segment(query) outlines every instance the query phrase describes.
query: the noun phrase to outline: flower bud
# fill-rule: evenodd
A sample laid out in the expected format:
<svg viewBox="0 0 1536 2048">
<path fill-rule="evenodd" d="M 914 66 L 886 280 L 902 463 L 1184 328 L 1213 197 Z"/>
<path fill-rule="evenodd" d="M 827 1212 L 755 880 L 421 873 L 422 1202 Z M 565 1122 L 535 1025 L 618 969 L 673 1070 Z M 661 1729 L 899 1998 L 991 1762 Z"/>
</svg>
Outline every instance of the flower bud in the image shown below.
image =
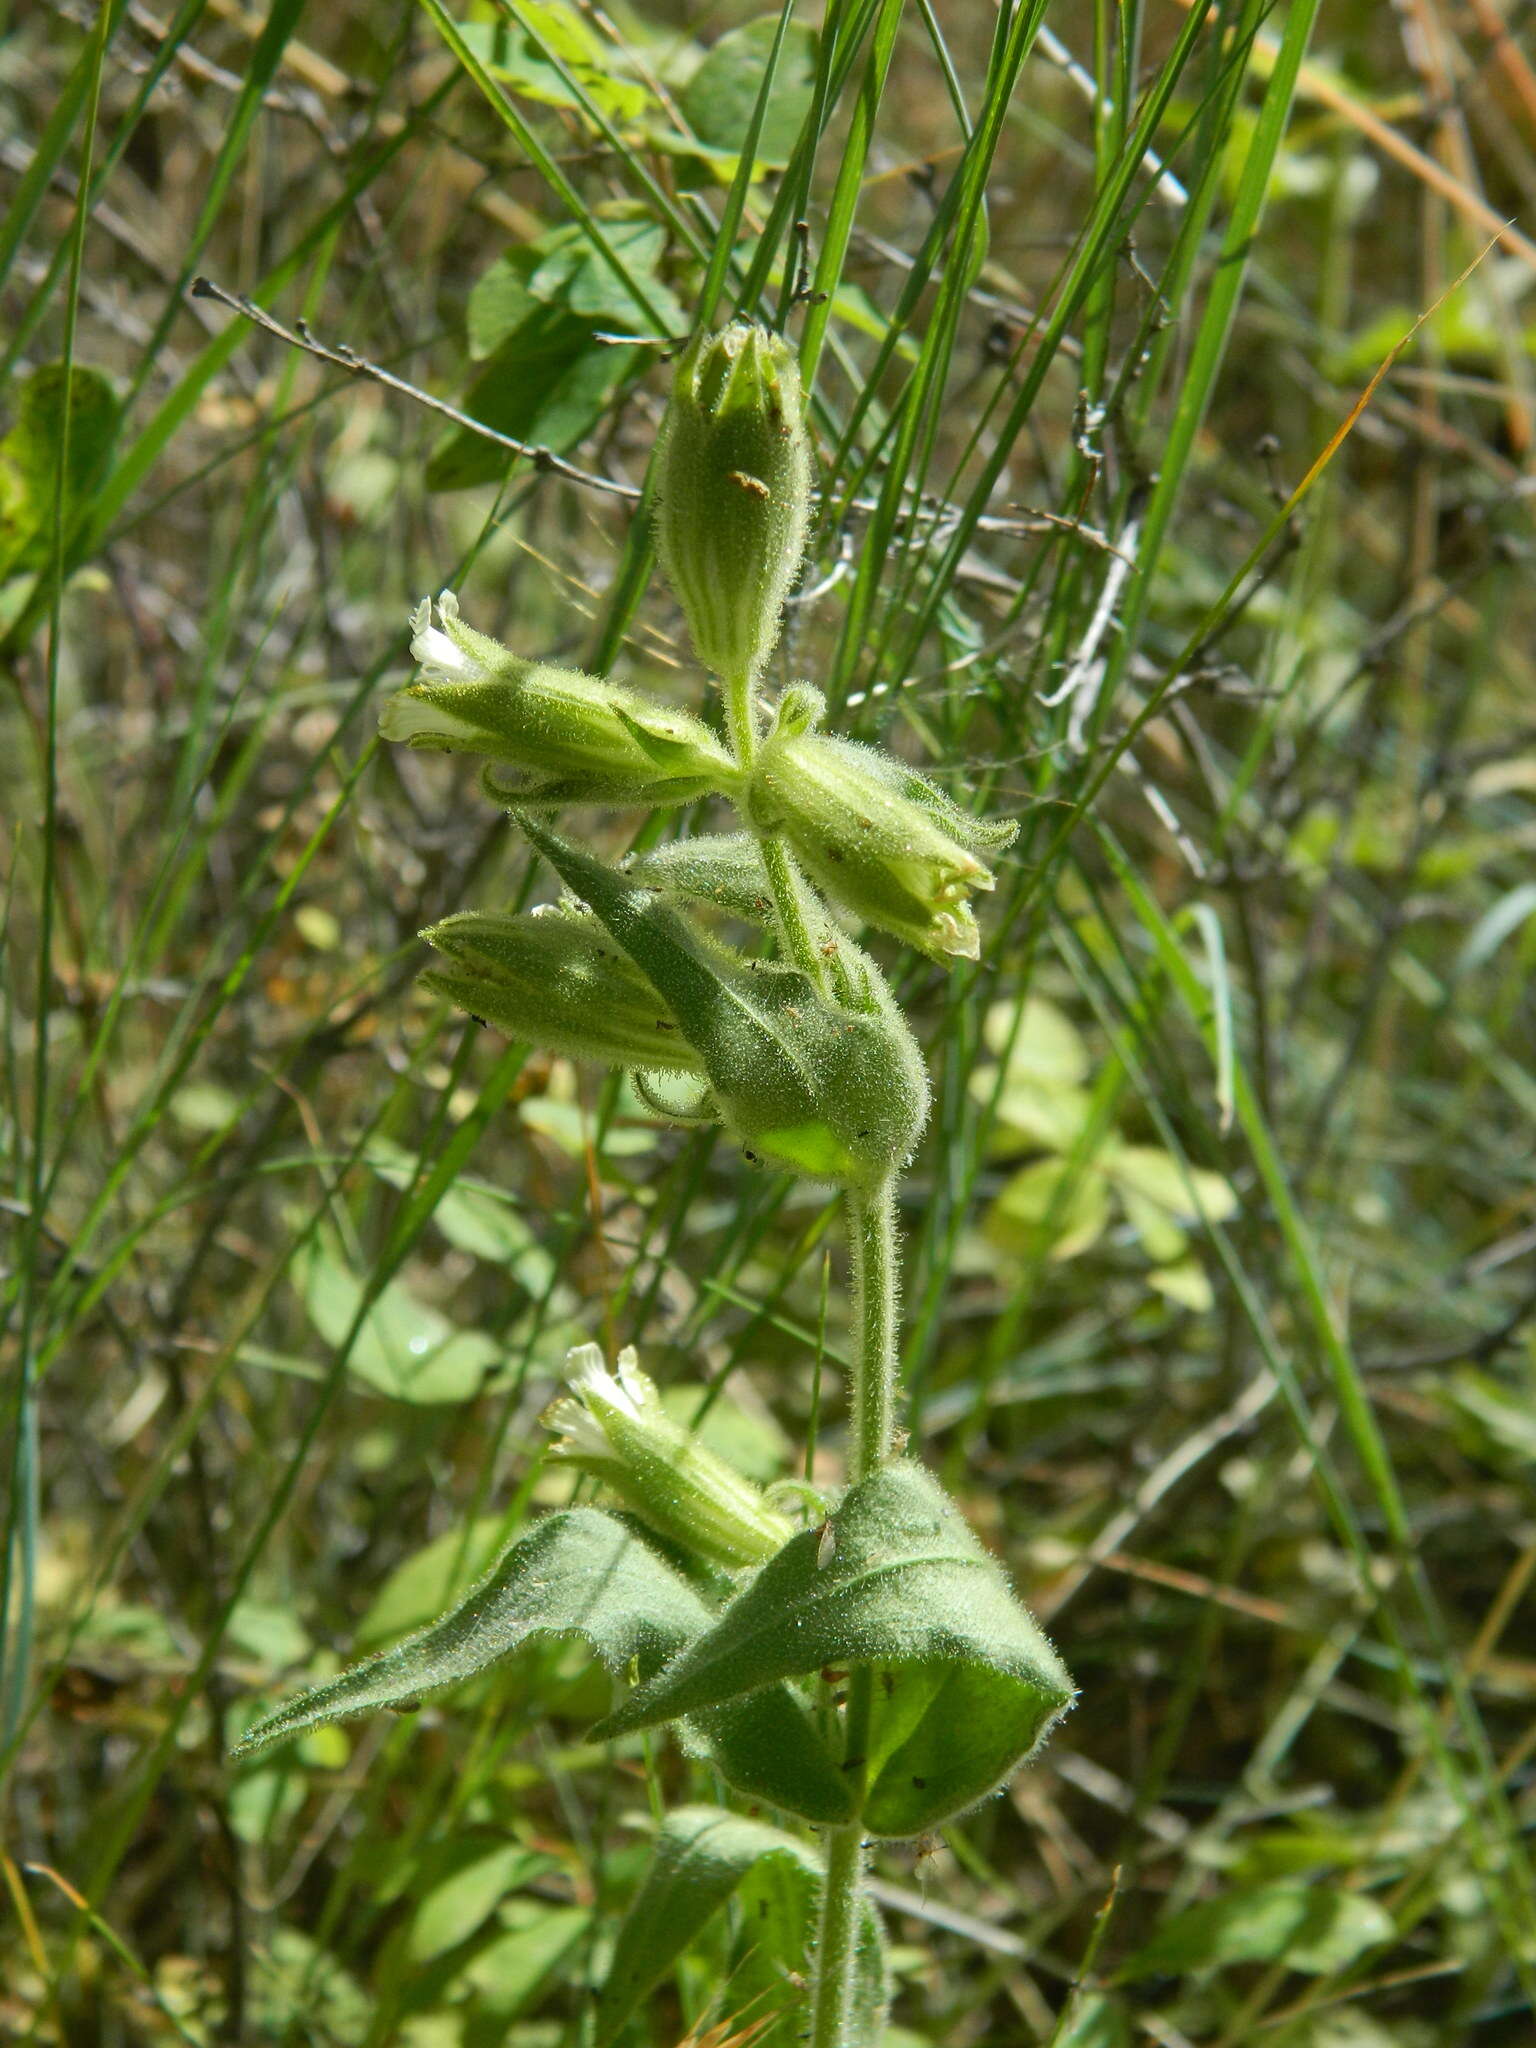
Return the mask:
<svg viewBox="0 0 1536 2048">
<path fill-rule="evenodd" d="M 895 934 L 938 960 L 979 957 L 979 934 L 969 901 L 971 890 L 992 890 L 996 878 L 972 849 L 1007 845 L 1018 829 L 1010 820 L 989 824 L 960 809 L 925 777 L 875 748 L 817 733 L 782 718 L 761 746 L 746 793 L 746 807 L 759 831 L 783 834 L 818 887 L 867 923 Z"/>
<path fill-rule="evenodd" d="M 712 672 L 730 681 L 750 681 L 759 674 L 777 638 L 780 613 L 804 554 L 811 507 L 811 461 L 795 358 L 782 339 L 757 326 L 738 321 L 715 335 L 694 342 L 678 362 L 659 460 L 660 491 L 656 530 L 663 568 L 683 608 L 698 657 Z"/>
<path fill-rule="evenodd" d="M 492 783 L 492 792 L 543 805 L 579 802 L 674 804 L 730 787 L 735 772 L 727 752 L 700 720 L 622 686 L 575 671 L 521 659 L 494 640 L 463 624 L 452 592 L 442 592 L 434 625 L 431 601 L 425 599 L 412 615 L 411 649 L 426 678 L 392 697 L 383 707 L 379 727 L 384 736 L 422 749 L 478 754 L 519 772 L 515 789 Z"/>
<path fill-rule="evenodd" d="M 773 919 L 772 888 L 757 838 L 747 832 L 724 835 L 706 835 L 670 841 L 628 856 L 622 865 L 625 874 L 679 904 L 702 904 L 749 923 L 764 926 Z"/>
<path fill-rule="evenodd" d="M 623 1067 L 700 1073 L 703 1065 L 686 1041 L 669 1006 L 595 918 L 573 909 L 554 908 L 515 915 L 471 912 L 451 917 L 421 934 L 449 964 L 422 976 L 423 983 L 473 1016 L 520 1040 L 570 1058 Z"/>
<path fill-rule="evenodd" d="M 545 1425 L 565 1432 L 551 1453 L 596 1477 L 642 1520 L 686 1553 L 729 1568 L 759 1564 L 778 1552 L 794 1533 L 793 1523 L 766 1504 L 760 1491 L 666 1414 L 654 1383 L 639 1368 L 633 1347 L 619 1353 L 616 1372 L 609 1373 L 598 1345 L 584 1343 L 568 1353 L 565 1370 L 573 1392 L 556 1400 L 544 1414 Z"/>
</svg>

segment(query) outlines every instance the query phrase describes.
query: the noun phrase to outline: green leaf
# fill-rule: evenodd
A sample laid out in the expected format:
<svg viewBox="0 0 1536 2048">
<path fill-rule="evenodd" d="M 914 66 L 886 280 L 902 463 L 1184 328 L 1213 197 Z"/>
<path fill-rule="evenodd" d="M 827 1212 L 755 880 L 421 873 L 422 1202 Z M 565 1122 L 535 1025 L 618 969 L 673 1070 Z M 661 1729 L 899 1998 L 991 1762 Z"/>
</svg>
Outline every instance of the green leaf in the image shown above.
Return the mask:
<svg viewBox="0 0 1536 2048">
<path fill-rule="evenodd" d="M 1149 1285 L 1175 1304 L 1197 1314 L 1208 1314 L 1214 1303 L 1214 1292 L 1207 1274 L 1196 1258 L 1192 1257 L 1152 1269 L 1147 1276 Z"/>
<path fill-rule="evenodd" d="M 596 1509 L 580 1508 L 549 1516 L 514 1539 L 489 1571 L 451 1611 L 425 1629 L 290 1701 L 247 1731 L 231 1755 L 249 1755 L 319 1724 L 357 1713 L 415 1706 L 425 1695 L 476 1675 L 537 1636 L 578 1637 L 616 1675 L 634 1663 L 645 1680 L 714 1619 L 699 1594 L 623 1521 Z M 821 1823 L 836 1823 L 852 1816 L 851 1791 L 800 1702 L 786 1687 L 778 1686 L 747 1699 L 707 1704 L 683 1735 L 706 1749 L 723 1775 L 741 1791 Z"/>
<path fill-rule="evenodd" d="M 541 261 L 547 238 L 541 237 L 533 243 L 510 248 L 481 274 L 471 289 L 466 308 L 466 328 L 472 360 L 481 361 L 493 354 L 534 311 L 540 302 L 530 288 L 530 280 Z"/>
<path fill-rule="evenodd" d="M 474 1955 L 452 1985 L 472 1989 L 479 2016 L 505 2022 L 525 2007 L 548 1977 L 588 1935 L 593 1917 L 588 1908 L 527 1899 L 513 1902 L 506 1914 L 515 1924 Z M 506 2038 L 498 2032 L 488 2038 L 500 2040 Z"/>
<path fill-rule="evenodd" d="M 369 2035 L 373 2012 L 370 1999 L 332 1954 L 299 1928 L 279 1924 L 268 1939 L 252 1945 L 248 2014 L 252 2038 L 267 2041 L 296 2040 L 327 2043 L 329 2048 L 359 2048 Z"/>
<path fill-rule="evenodd" d="M 666 230 L 653 217 L 626 205 L 622 211 L 601 206 L 593 213 L 612 259 L 579 224 L 564 225 L 506 252 L 482 274 L 471 291 L 467 309 L 467 326 L 472 357 L 481 361 L 502 345 L 539 305 L 561 308 L 604 329 L 635 333 L 684 332 L 689 324 L 683 307 L 658 274 L 667 246 Z"/>
<path fill-rule="evenodd" d="M 52 550 L 55 494 L 62 480 L 64 534 L 67 540 L 107 469 L 120 421 L 120 404 L 110 381 L 98 370 L 76 365 L 69 374 L 61 362 L 35 368 L 19 386 L 15 422 L 0 444 L 0 576 L 44 566 Z M 69 401 L 68 467 L 59 479 L 67 393 Z"/>
<path fill-rule="evenodd" d="M 658 1834 L 653 1861 L 621 1927 L 597 2009 L 597 2048 L 606 2048 L 710 1920 L 745 1883 L 755 1892 L 744 1920 L 755 1957 L 771 1967 L 756 1974 L 777 1979 L 779 2001 L 787 2000 L 770 2033 L 752 2040 L 776 2040 L 783 2025 L 790 2040 L 803 2025 L 804 1992 L 794 1996 L 786 1971 L 804 1971 L 808 1932 L 814 1925 L 823 1879 L 821 1863 L 807 1844 L 763 1823 L 709 1806 L 679 1808 L 666 1817 Z M 886 2001 L 884 1946 L 878 1916 L 867 1906 L 858 1953 L 854 2039 L 877 2040 Z M 731 1977 L 736 2017 L 759 2022 L 777 2009 L 774 2004 L 742 1999 L 752 1988 L 736 1970 Z"/>
<path fill-rule="evenodd" d="M 286 1606 L 257 1600 L 248 1596 L 239 1600 L 229 1615 L 225 1632 L 226 1640 L 231 1647 L 247 1654 L 276 1671 L 292 1666 L 307 1656 L 311 1648 L 310 1639 L 296 1616 Z"/>
<path fill-rule="evenodd" d="M 1008 1084 L 1023 1082 L 1079 1084 L 1087 1077 L 1090 1066 L 1088 1047 L 1081 1034 L 1056 1004 L 1032 994 L 1022 1001 L 992 1004 L 984 1019 L 983 1032 L 987 1047 L 1004 1060 Z"/>
<path fill-rule="evenodd" d="M 927 1084 L 918 1050 L 871 963 L 865 963 L 869 1010 L 853 1010 L 825 1001 L 804 974 L 776 963 L 744 963 L 712 943 L 653 891 L 593 859 L 520 812 L 520 826 L 577 898 L 585 902 L 663 998 L 703 1064 L 724 1122 L 743 1143 L 790 1171 L 845 1184 L 879 1185 L 908 1156 L 927 1112 Z"/>
<path fill-rule="evenodd" d="M 549 1095 L 525 1097 L 517 1106 L 518 1121 L 526 1128 L 553 1142 L 574 1161 L 584 1162 L 597 1141 L 593 1121 L 580 1104 Z M 655 1129 L 627 1127 L 616 1121 L 610 1123 L 602 1135 L 601 1153 L 608 1161 L 641 1156 L 656 1149 Z M 625 1104 L 625 1112 L 647 1113 L 641 1104 Z"/>
<path fill-rule="evenodd" d="M 873 1835 L 909 1836 L 936 1825 L 986 1797 L 1030 1754 L 1074 1696 L 1071 1680 L 1055 1652 L 935 1481 L 915 1465 L 891 1465 L 850 1490 L 833 1517 L 830 1553 L 817 1530 L 796 1537 L 756 1575 L 711 1629 L 642 1686 L 595 1732 L 612 1736 L 749 1695 L 757 1688 L 832 1666 L 869 1663 L 877 1667 L 865 1825 Z"/>
<path fill-rule="evenodd" d="M 1173 1916 L 1123 1968 L 1122 1978 L 1132 1980 L 1156 1974 L 1176 1975 L 1236 1963 L 1278 1963 L 1303 1974 L 1325 1974 L 1345 1969 L 1368 1950 L 1394 1938 L 1396 1930 L 1391 1915 L 1379 1903 L 1359 1893 L 1327 1885 L 1273 1884 L 1203 1902 Z"/>
<path fill-rule="evenodd" d="M 521 1287 L 536 1297 L 544 1296 L 554 1281 L 554 1262 L 523 1217 L 512 1195 L 489 1184 L 460 1178 L 443 1191 L 432 1212 L 432 1223 L 454 1247 L 511 1272 Z M 383 1138 L 373 1139 L 363 1162 L 391 1187 L 403 1191 L 425 1180 L 426 1172 L 416 1155 Z M 568 1292 L 557 1286 L 555 1295 L 570 1305 Z"/>
<path fill-rule="evenodd" d="M 1108 1225 L 1110 1208 L 1108 1184 L 1099 1169 L 1066 1159 L 1047 1158 L 1024 1167 L 1007 1182 L 988 1212 L 984 1229 L 992 1242 L 1022 1258 L 1035 1258 L 1048 1251 L 1052 1262 L 1062 1262 L 1093 1246 Z"/>
<path fill-rule="evenodd" d="M 561 454 L 576 445 L 602 417 L 616 388 L 636 370 L 642 352 L 633 348 L 607 346 L 594 340 L 595 324 L 560 306 L 534 302 L 525 317 L 507 334 L 461 401 L 460 409 L 501 434 Z M 426 481 L 431 490 L 451 490 L 500 480 L 512 458 L 508 452 L 463 427 L 450 431 L 427 462 Z"/>
<path fill-rule="evenodd" d="M 487 1372 L 501 1362 L 501 1348 L 483 1332 L 460 1329 L 434 1309 L 418 1301 L 402 1281 L 389 1281 L 368 1308 L 348 1357 L 348 1372 L 380 1393 L 418 1405 L 448 1404 L 466 1400 L 477 1392 Z M 364 1296 L 364 1283 L 349 1270 L 336 1248 L 317 1236 L 304 1245 L 295 1257 L 290 1272 L 309 1318 L 323 1339 L 334 1347 L 345 1342 Z"/>
<path fill-rule="evenodd" d="M 522 97 L 561 108 L 582 110 L 582 93 L 599 110 L 614 120 L 632 120 L 654 104 L 653 96 L 640 82 L 617 75 L 614 50 L 596 40 L 573 7 L 559 0 L 519 0 L 519 20 L 501 19 L 494 23 L 472 22 L 461 24 L 459 34 L 492 75 Z"/>
<path fill-rule="evenodd" d="M 1148 1258 L 1168 1266 L 1181 1259 L 1188 1248 L 1188 1236 L 1165 1207 L 1130 1185 L 1121 1185 L 1118 1189 L 1126 1218 Z"/>
<path fill-rule="evenodd" d="M 620 1672 L 635 1658 L 642 1675 L 651 1675 L 699 1630 L 703 1605 L 687 1584 L 623 1523 L 597 1510 L 581 1508 L 549 1516 L 515 1539 L 490 1571 L 451 1612 L 418 1634 L 294 1699 L 248 1731 L 232 1754 L 247 1755 L 320 1723 L 362 1712 L 414 1706 L 426 1695 L 478 1673 L 536 1636 L 580 1636 L 611 1671 Z"/>
<path fill-rule="evenodd" d="M 705 1747 L 718 1768 L 737 1791 L 819 1824 L 835 1824 L 853 1818 L 854 1802 L 847 1780 L 828 1752 L 800 1700 L 787 1686 L 775 1685 L 761 1691 L 701 1709 L 684 1722 L 684 1741 Z"/>
<path fill-rule="evenodd" d="M 557 229 L 531 245 L 539 258 L 527 281 L 534 298 L 565 305 L 575 314 L 631 332 L 648 331 L 661 322 L 667 332 L 685 332 L 689 322 L 680 304 L 657 276 L 667 245 L 666 229 L 649 214 L 619 213 L 600 208 L 593 214 L 608 250 L 599 247 L 579 224 Z M 650 304 L 638 303 L 636 285 Z"/>
<path fill-rule="evenodd" d="M 678 96 L 679 107 L 698 140 L 714 149 L 738 154 L 745 144 L 778 27 L 779 16 L 767 13 L 719 37 Z M 814 96 L 818 49 L 816 32 L 805 24 L 791 23 L 786 35 L 756 150 L 757 163 L 776 167 L 788 163 Z"/>
<path fill-rule="evenodd" d="M 483 1841 L 464 1843 L 454 1858 L 455 1868 L 421 1895 L 411 1921 L 405 1952 L 411 1962 L 419 1965 L 442 1955 L 477 1932 L 504 1899 L 532 1876 L 550 1870 L 551 1858 L 514 1841 L 488 1845 Z"/>
<path fill-rule="evenodd" d="M 1193 1224 L 1204 1218 L 1215 1221 L 1226 1220 L 1235 1212 L 1238 1200 L 1224 1177 L 1202 1169 L 1184 1169 L 1168 1151 L 1155 1147 L 1116 1144 L 1104 1154 L 1103 1168 L 1125 1197 L 1133 1192 L 1181 1222 Z"/>
<path fill-rule="evenodd" d="M 228 1810 L 230 1828 L 241 1841 L 254 1845 L 278 1841 L 306 1802 L 310 1789 L 307 1774 L 290 1759 L 265 1765 L 238 1774 L 229 1789 Z"/>
<path fill-rule="evenodd" d="M 996 1121 L 989 1148 L 992 1157 L 1007 1157 L 1041 1147 L 1060 1153 L 1071 1153 L 1093 1112 L 1093 1099 L 1086 1089 L 1059 1082 L 1025 1079 L 1008 1081 L 996 1105 Z M 990 1104 L 997 1071 L 984 1069 L 972 1075 L 969 1086 L 972 1096 L 984 1104 Z"/>
</svg>

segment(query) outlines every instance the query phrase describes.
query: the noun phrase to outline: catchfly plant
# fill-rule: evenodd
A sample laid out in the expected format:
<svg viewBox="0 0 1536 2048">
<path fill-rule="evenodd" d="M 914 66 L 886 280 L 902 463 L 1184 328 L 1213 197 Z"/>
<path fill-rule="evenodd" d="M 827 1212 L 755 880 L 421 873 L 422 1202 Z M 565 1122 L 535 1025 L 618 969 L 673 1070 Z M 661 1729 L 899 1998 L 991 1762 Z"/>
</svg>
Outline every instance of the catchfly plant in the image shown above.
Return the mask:
<svg viewBox="0 0 1536 2048">
<path fill-rule="evenodd" d="M 466 624 L 448 591 L 410 620 L 421 678 L 383 708 L 388 738 L 484 758 L 483 783 L 562 885 L 558 902 L 526 913 L 461 911 L 424 934 L 441 960 L 425 979 L 464 1011 L 531 1045 L 630 1075 L 657 1111 L 714 1124 L 757 1162 L 839 1190 L 851 1263 L 851 1378 L 845 1488 L 814 1515 L 752 1484 L 671 1417 L 632 1349 L 610 1362 L 590 1343 L 570 1353 L 567 1392 L 546 1413 L 555 1458 L 595 1481 L 600 1502 L 549 1514 L 517 1537 L 461 1604 L 427 1630 L 291 1701 L 248 1732 L 245 1753 L 344 1714 L 403 1704 L 483 1669 L 536 1635 L 578 1638 L 626 1687 L 595 1735 L 618 1744 L 669 1724 L 741 1799 L 740 1812 L 685 1806 L 660 1822 L 653 1863 L 616 1938 L 590 2036 L 604 2048 L 665 1979 L 698 1926 L 757 1865 L 773 1865 L 803 1912 L 807 1951 L 781 1974 L 766 2040 L 861 2048 L 880 2039 L 887 2001 L 884 1937 L 864 1880 L 870 1842 L 921 1835 L 987 1798 L 1037 1746 L 1074 1695 L 1063 1664 L 935 1478 L 898 1452 L 898 1182 L 924 1130 L 930 1094 L 921 1052 L 883 972 L 851 933 L 870 925 L 947 964 L 979 955 L 974 899 L 994 885 L 985 857 L 1008 843 L 1013 827 L 977 819 L 895 756 L 826 731 L 822 693 L 797 682 L 769 701 L 762 681 L 811 526 L 812 454 L 795 358 L 776 335 L 742 321 L 691 343 L 678 363 L 658 457 L 658 551 L 700 660 L 720 690 L 722 741 L 708 723 L 623 686 L 512 653 Z M 616 865 L 562 835 L 550 815 L 567 804 L 650 809 L 707 799 L 735 810 L 738 829 L 657 844 Z M 721 910 L 759 935 L 749 951 L 724 944 L 711 921 Z"/>
</svg>

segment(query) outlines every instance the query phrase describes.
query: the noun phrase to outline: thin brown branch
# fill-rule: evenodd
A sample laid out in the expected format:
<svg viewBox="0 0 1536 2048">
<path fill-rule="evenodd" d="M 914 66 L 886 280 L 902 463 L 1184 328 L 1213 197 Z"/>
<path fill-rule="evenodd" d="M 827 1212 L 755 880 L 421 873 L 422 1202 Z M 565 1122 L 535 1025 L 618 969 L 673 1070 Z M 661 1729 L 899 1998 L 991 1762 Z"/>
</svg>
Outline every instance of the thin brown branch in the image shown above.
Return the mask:
<svg viewBox="0 0 1536 2048">
<path fill-rule="evenodd" d="M 198 299 L 212 299 L 279 340 L 347 373 L 397 392 L 459 426 L 525 460 L 542 473 L 556 475 L 584 487 L 636 503 L 642 494 L 638 487 L 582 469 L 543 446 L 507 436 L 341 344 L 333 347 L 320 342 L 302 319 L 291 330 L 246 296 L 232 294 L 206 277 L 198 276 L 191 282 L 190 295 Z"/>
</svg>

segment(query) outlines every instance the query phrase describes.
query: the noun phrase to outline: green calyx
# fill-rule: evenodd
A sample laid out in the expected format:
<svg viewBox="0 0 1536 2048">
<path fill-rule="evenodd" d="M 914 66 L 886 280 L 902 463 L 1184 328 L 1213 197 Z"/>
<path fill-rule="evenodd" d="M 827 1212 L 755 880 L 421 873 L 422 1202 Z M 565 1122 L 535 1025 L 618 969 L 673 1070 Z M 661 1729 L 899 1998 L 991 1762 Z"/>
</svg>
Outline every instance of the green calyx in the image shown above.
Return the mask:
<svg viewBox="0 0 1536 2048">
<path fill-rule="evenodd" d="M 447 964 L 422 976 L 423 983 L 473 1016 L 523 1041 L 569 1058 L 615 1066 L 698 1073 L 703 1069 L 666 1002 L 594 917 L 563 907 L 515 915 L 471 912 L 450 917 L 422 934 Z"/>
<path fill-rule="evenodd" d="M 804 554 L 811 509 L 811 460 L 795 357 L 778 336 L 740 321 L 691 345 L 677 365 L 660 455 L 657 542 L 666 575 L 682 605 L 698 657 L 713 673 L 733 681 L 749 681 L 761 671 L 778 635 L 780 613 Z"/>
<path fill-rule="evenodd" d="M 525 815 L 521 827 L 576 897 L 580 897 L 663 999 L 708 1077 L 713 1103 L 726 1127 L 753 1156 L 804 1176 L 856 1188 L 878 1187 L 909 1158 L 928 1112 L 928 1084 L 917 1045 L 872 963 L 860 957 L 854 1004 L 828 1000 L 800 970 L 776 963 L 743 961 L 709 940 L 653 890 L 599 863 Z"/>
<path fill-rule="evenodd" d="M 489 788 L 497 799 L 551 805 L 575 802 L 668 805 L 731 789 L 736 778 L 731 758 L 707 727 L 691 715 L 617 684 L 576 671 L 521 658 L 463 623 L 451 591 L 439 598 L 435 624 L 429 599 L 412 614 L 412 651 L 426 678 L 387 700 L 379 721 L 383 736 L 422 749 L 475 754 L 515 772 L 510 787 L 491 769 Z"/>
<path fill-rule="evenodd" d="M 544 1414 L 545 1425 L 562 1432 L 551 1455 L 592 1475 L 650 1527 L 684 1553 L 730 1569 L 762 1563 L 778 1552 L 794 1533 L 793 1523 L 766 1503 L 760 1490 L 668 1416 L 653 1381 L 641 1370 L 633 1347 L 622 1350 L 611 1373 L 598 1346 L 584 1343 L 567 1354 L 566 1375 L 572 1391 L 556 1400 Z"/>
<path fill-rule="evenodd" d="M 962 810 L 925 777 L 875 748 L 815 732 L 814 693 L 802 686 L 790 694 L 755 759 L 744 798 L 748 814 L 760 832 L 782 834 L 809 875 L 827 895 L 869 924 L 892 933 L 943 963 L 979 957 L 979 934 L 969 897 L 995 887 L 995 877 L 976 849 L 1005 847 L 1017 833 L 1012 821 L 986 822 Z"/>
</svg>

